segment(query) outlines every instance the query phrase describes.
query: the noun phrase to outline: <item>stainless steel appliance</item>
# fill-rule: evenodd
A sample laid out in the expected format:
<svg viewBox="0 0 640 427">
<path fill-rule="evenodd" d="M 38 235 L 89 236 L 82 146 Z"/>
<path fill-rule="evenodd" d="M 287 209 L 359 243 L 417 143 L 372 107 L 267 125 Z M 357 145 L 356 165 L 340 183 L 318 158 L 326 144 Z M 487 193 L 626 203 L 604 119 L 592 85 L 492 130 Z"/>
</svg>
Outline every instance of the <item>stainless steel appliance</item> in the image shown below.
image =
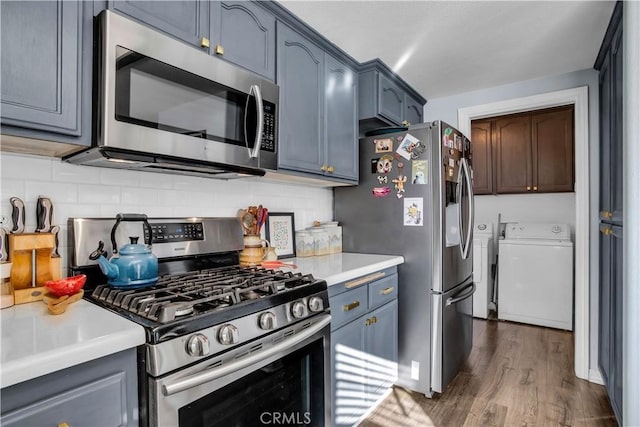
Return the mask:
<svg viewBox="0 0 640 427">
<path fill-rule="evenodd" d="M 265 174 L 264 169 L 276 169 L 277 159 L 279 89 L 277 85 L 241 68 L 214 57 L 110 11 L 102 11 L 98 18 L 98 38 L 95 66 L 98 72 L 95 122 L 92 148 L 64 158 L 73 163 L 98 166 L 225 178 L 230 178 Z"/>
<path fill-rule="evenodd" d="M 472 278 L 472 260 L 473 200 L 470 141 L 450 125 L 440 121 L 411 127 L 406 131 L 376 135 L 360 140 L 360 174 L 358 187 L 336 188 L 334 194 L 335 216 L 343 225 L 343 247 L 344 251 L 404 255 L 405 263 L 399 266 L 399 385 L 431 396 L 433 392 L 442 392 L 457 373 L 470 352 L 472 344 L 472 296 L 475 289 Z"/>
<path fill-rule="evenodd" d="M 135 289 L 117 289 L 107 286 L 105 278 L 88 255 L 97 250 L 104 251 L 104 242 L 109 240 L 114 219 L 69 219 L 70 241 L 73 247 L 71 272 L 88 274 L 85 294 L 88 300 L 140 324 L 146 330 L 146 344 L 139 349 L 140 424 L 152 426 L 213 426 L 277 424 L 323 426 L 329 421 L 330 317 L 326 282 L 300 273 L 238 266 L 238 252 L 243 246 L 241 223 L 236 218 L 150 218 L 152 247 L 159 260 L 160 279 L 156 285 Z M 122 222 L 114 238 L 119 242 L 127 236 L 143 235 L 145 231 L 140 222 Z"/>
</svg>

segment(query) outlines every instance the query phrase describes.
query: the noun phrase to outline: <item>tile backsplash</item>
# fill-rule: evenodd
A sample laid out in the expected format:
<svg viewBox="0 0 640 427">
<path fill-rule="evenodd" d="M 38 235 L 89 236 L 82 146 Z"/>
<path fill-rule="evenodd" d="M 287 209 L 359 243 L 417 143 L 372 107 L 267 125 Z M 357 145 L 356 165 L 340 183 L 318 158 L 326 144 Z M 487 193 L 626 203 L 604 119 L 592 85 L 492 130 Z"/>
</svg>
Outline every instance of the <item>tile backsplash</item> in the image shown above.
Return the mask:
<svg viewBox="0 0 640 427">
<path fill-rule="evenodd" d="M 239 208 L 261 204 L 273 212 L 294 212 L 295 229 L 302 229 L 311 225 L 314 220 L 327 221 L 333 219 L 333 193 L 331 189 L 270 182 L 256 178 L 229 181 L 158 173 L 140 172 L 75 165 L 63 162 L 56 158 L 0 153 L 1 190 L 0 195 L 0 213 L 5 221 L 2 225 L 6 228 L 12 228 L 9 198 L 15 196 L 24 200 L 26 211 L 26 232 L 34 232 L 36 225 L 36 202 L 39 195 L 49 197 L 54 205 L 53 223 L 60 226 L 60 250 L 63 268 L 67 266 L 67 219 L 71 217 L 113 217 L 120 212 L 144 213 L 153 217 L 207 216 L 236 216 Z"/>
</svg>

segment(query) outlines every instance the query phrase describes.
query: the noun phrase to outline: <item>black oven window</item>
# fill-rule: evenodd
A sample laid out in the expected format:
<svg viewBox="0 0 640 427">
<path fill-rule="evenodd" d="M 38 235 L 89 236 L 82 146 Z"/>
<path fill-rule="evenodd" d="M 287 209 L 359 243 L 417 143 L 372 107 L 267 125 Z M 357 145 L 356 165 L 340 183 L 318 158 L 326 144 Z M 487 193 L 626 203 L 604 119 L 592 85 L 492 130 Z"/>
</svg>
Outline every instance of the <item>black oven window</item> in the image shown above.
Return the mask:
<svg viewBox="0 0 640 427">
<path fill-rule="evenodd" d="M 248 95 L 181 69 L 119 46 L 117 48 L 115 95 L 115 115 L 117 120 L 156 129 L 243 146 L 245 145 L 245 110 L 249 112 L 248 119 L 255 121 L 255 100 L 252 95 L 247 103 Z M 251 127 L 256 125 L 248 123 Z"/>
<path fill-rule="evenodd" d="M 322 340 L 318 340 L 301 349 L 282 358 L 186 406 L 179 409 L 179 424 L 183 427 L 249 427 L 267 425 L 304 426 L 321 427 L 325 425 L 324 414 L 324 369 Z"/>
</svg>

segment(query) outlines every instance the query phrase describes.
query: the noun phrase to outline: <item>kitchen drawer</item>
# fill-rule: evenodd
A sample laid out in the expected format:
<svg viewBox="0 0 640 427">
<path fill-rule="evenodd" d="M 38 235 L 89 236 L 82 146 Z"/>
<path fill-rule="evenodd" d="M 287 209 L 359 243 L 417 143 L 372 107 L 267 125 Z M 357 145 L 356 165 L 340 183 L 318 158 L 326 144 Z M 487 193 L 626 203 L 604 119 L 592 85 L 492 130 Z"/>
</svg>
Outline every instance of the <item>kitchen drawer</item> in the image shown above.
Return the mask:
<svg viewBox="0 0 640 427">
<path fill-rule="evenodd" d="M 341 283 L 329 286 L 328 290 L 330 298 L 357 287 L 365 286 L 370 283 L 388 276 L 397 275 L 397 267 L 394 266 L 363 276 Z"/>
<path fill-rule="evenodd" d="M 364 286 L 359 287 L 330 298 L 331 316 L 332 314 L 331 329 L 334 330 L 346 323 L 368 312 L 368 288 Z"/>
<path fill-rule="evenodd" d="M 369 284 L 368 290 L 369 300 L 369 309 L 373 309 L 397 298 L 398 290 L 398 278 L 396 273 L 394 275 L 385 277 Z"/>
</svg>

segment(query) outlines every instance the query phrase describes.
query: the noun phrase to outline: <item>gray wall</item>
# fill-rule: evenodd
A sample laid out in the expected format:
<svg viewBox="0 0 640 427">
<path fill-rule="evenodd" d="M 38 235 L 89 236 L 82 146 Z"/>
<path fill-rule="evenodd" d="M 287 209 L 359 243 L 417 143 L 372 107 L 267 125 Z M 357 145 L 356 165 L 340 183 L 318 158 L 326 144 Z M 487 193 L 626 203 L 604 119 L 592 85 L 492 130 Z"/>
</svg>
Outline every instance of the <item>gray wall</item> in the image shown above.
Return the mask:
<svg viewBox="0 0 640 427">
<path fill-rule="evenodd" d="M 570 73 L 514 83 L 430 100 L 425 106 L 424 121 L 443 120 L 455 126 L 459 125 L 457 118 L 459 108 L 469 107 L 583 86 L 588 86 L 589 104 L 589 142 L 590 176 L 590 267 L 590 356 L 589 366 L 592 372 L 599 372 L 597 367 L 598 313 L 598 280 L 599 275 L 598 264 L 598 239 L 599 233 L 597 224 L 599 200 L 598 188 L 599 176 L 599 130 L 598 117 L 599 107 L 598 84 L 598 72 L 593 69 L 585 69 Z M 478 196 L 479 215 L 486 218 L 497 218 L 497 211 L 520 202 L 525 201 L 529 203 L 529 209 L 542 209 L 547 212 L 558 200 L 553 199 L 559 197 L 563 200 L 557 221 L 565 221 L 571 215 L 566 210 L 571 208 L 573 195 L 562 196 L 554 195 L 532 199 L 521 196 Z M 575 211 L 573 212 L 571 225 L 575 225 Z M 540 222 L 552 219 L 545 216 Z M 514 217 L 507 220 L 518 220 Z"/>
</svg>

